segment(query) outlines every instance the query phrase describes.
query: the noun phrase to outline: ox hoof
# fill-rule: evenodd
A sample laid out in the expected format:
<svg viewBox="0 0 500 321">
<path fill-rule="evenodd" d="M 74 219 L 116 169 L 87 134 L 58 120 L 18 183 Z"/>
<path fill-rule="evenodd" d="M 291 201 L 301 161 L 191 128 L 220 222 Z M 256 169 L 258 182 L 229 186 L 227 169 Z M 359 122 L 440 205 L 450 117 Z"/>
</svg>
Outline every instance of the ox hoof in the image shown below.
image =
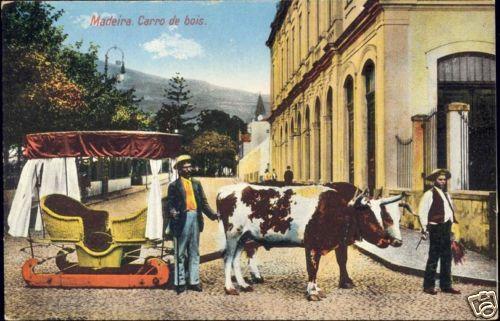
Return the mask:
<svg viewBox="0 0 500 321">
<path fill-rule="evenodd" d="M 251 279 L 252 283 L 256 284 L 260 284 L 264 283 L 264 279 L 261 277 L 256 277 L 255 275 L 251 275 Z"/>
<path fill-rule="evenodd" d="M 308 300 L 311 301 L 320 301 L 321 299 L 319 295 L 317 294 L 311 294 L 307 296 Z"/>
<path fill-rule="evenodd" d="M 228 289 L 226 288 L 224 289 L 226 294 L 229 295 L 239 295 L 239 292 L 235 289 L 234 288 Z"/>
<path fill-rule="evenodd" d="M 324 291 L 320 290 L 316 291 L 318 292 L 318 296 L 322 299 L 322 298 L 326 298 L 327 297 Z"/>
<path fill-rule="evenodd" d="M 339 288 L 346 289 L 351 289 L 355 287 L 354 283 L 351 281 L 347 281 L 345 282 L 339 283 Z"/>
<path fill-rule="evenodd" d="M 253 287 L 249 285 L 250 286 L 242 287 L 241 286 L 241 291 L 246 292 L 252 292 L 254 291 Z"/>
</svg>

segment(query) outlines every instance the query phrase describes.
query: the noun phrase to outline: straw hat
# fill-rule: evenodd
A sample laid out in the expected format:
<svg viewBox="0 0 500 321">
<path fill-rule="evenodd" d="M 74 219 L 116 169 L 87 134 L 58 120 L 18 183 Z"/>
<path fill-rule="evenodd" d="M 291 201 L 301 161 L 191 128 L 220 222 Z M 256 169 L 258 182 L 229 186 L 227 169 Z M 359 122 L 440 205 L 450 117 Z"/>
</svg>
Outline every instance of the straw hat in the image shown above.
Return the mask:
<svg viewBox="0 0 500 321">
<path fill-rule="evenodd" d="M 190 161 L 191 161 L 191 156 L 185 154 L 177 157 L 176 162 L 174 168 L 178 169 L 178 166 L 185 162 Z"/>
<path fill-rule="evenodd" d="M 431 172 L 425 179 L 430 181 L 434 181 L 441 175 L 445 175 L 446 179 L 447 179 L 451 178 L 451 174 L 449 170 L 440 168 L 438 168 Z"/>
</svg>

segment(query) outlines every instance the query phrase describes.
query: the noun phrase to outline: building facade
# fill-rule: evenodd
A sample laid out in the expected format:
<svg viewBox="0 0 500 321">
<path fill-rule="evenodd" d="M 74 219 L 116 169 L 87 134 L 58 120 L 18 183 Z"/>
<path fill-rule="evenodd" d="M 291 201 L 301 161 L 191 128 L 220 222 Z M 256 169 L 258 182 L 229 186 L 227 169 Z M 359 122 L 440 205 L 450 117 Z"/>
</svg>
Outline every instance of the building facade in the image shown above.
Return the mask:
<svg viewBox="0 0 500 321">
<path fill-rule="evenodd" d="M 488 203 L 489 192 L 495 191 L 496 166 L 495 69 L 495 22 L 494 1 L 486 0 L 455 1 L 449 0 L 346 0 L 339 1 L 294 0 L 279 2 L 267 44 L 271 53 L 271 166 L 277 169 L 279 178 L 290 165 L 298 182 L 321 183 L 331 181 L 346 181 L 371 191 L 383 189 L 386 193 L 402 189 L 415 192 L 415 203 L 425 186 L 423 176 L 435 167 L 448 167 L 452 172 L 451 189 L 465 195 L 479 195 L 478 202 Z M 484 192 L 468 193 L 472 190 Z"/>
<path fill-rule="evenodd" d="M 262 120 L 262 117 L 259 117 L 260 120 L 250 122 L 247 127 L 250 137 L 250 141 L 242 143 L 243 155 L 238 164 L 238 177 L 245 182 L 258 182 L 262 181 L 266 169 L 271 170 L 270 165 L 270 124 L 266 121 Z"/>
</svg>

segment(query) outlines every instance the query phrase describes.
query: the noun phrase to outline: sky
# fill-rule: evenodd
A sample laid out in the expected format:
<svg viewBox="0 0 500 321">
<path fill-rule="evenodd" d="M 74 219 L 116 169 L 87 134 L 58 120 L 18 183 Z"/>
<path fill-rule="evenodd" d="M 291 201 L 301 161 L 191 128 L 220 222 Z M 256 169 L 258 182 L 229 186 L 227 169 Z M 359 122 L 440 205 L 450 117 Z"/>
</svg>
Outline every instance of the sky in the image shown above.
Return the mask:
<svg viewBox="0 0 500 321">
<path fill-rule="evenodd" d="M 83 41 L 85 51 L 91 42 L 100 46 L 99 59 L 104 60 L 106 51 L 115 45 L 123 51 L 125 67 L 170 79 L 177 71 L 185 78 L 203 80 L 215 85 L 269 95 L 270 89 L 270 50 L 265 44 L 271 31 L 270 26 L 276 12 L 276 0 L 247 1 L 227 0 L 218 1 L 72 1 L 48 2 L 56 8 L 65 10 L 63 16 L 56 22 L 68 35 L 67 44 Z M 110 64 L 121 59 L 121 51 L 112 48 L 108 54 Z M 116 25 L 95 26 L 107 18 L 116 18 Z"/>
</svg>

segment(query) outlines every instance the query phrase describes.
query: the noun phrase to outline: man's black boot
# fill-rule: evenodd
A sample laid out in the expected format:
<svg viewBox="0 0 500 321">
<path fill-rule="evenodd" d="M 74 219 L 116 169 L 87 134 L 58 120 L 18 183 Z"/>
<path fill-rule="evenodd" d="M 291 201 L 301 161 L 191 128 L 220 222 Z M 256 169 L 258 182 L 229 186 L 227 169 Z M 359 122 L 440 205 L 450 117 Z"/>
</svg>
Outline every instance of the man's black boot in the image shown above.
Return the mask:
<svg viewBox="0 0 500 321">
<path fill-rule="evenodd" d="M 196 284 L 194 285 L 190 285 L 189 284 L 188 289 L 194 291 L 200 292 L 204 291 L 202 289 L 202 285 L 200 284 Z"/>
<path fill-rule="evenodd" d="M 186 285 L 180 285 L 176 286 L 176 288 L 177 294 L 180 294 L 186 291 Z"/>
</svg>

